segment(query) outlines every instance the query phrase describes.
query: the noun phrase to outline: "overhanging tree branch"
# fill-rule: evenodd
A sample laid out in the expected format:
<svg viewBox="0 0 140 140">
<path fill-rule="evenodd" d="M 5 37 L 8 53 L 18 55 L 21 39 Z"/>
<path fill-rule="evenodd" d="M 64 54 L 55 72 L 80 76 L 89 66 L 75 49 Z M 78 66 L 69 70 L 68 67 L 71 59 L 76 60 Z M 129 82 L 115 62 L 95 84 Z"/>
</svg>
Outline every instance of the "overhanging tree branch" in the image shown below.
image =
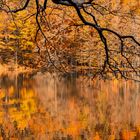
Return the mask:
<svg viewBox="0 0 140 140">
<path fill-rule="evenodd" d="M 22 7 L 18 9 L 8 11 L 11 12 L 16 13 L 24 10 L 28 7 L 30 0 L 26 0 L 26 1 L 23 7 Z"/>
</svg>

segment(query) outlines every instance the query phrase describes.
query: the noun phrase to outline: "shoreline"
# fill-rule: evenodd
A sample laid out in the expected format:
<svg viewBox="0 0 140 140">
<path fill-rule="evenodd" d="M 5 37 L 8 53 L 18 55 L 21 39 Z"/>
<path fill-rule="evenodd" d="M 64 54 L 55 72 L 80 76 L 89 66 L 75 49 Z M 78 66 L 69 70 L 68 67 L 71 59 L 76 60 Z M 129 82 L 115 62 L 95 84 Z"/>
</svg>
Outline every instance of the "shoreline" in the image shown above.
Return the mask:
<svg viewBox="0 0 140 140">
<path fill-rule="evenodd" d="M 0 75 L 5 74 L 13 74 L 26 73 L 30 73 L 34 71 L 35 69 L 25 67 L 17 65 L 13 65 L 12 66 L 10 65 L 11 66 L 7 65 L 3 64 L 5 65 L 0 64 Z"/>
</svg>

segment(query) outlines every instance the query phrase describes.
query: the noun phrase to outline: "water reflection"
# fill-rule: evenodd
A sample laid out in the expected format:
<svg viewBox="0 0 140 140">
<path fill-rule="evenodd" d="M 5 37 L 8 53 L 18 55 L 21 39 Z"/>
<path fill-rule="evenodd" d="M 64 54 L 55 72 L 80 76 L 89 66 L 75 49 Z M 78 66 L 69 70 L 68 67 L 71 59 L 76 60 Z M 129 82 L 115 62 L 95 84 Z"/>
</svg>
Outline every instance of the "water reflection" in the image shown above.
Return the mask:
<svg viewBox="0 0 140 140">
<path fill-rule="evenodd" d="M 13 138 L 18 139 L 25 138 L 29 139 L 50 140 L 100 140 L 98 139 L 105 140 L 132 140 L 130 139 L 139 140 L 140 138 L 140 92 L 140 84 L 132 81 L 121 81 L 115 80 L 109 81 L 105 81 L 97 79 L 92 80 L 86 77 L 80 77 L 76 78 L 72 77 L 61 77 L 56 74 L 52 74 L 48 73 L 44 75 L 40 73 L 32 77 L 28 75 L 18 74 L 20 75 L 1 75 L 0 80 L 0 133 L 1 139 L 11 139 Z"/>
</svg>

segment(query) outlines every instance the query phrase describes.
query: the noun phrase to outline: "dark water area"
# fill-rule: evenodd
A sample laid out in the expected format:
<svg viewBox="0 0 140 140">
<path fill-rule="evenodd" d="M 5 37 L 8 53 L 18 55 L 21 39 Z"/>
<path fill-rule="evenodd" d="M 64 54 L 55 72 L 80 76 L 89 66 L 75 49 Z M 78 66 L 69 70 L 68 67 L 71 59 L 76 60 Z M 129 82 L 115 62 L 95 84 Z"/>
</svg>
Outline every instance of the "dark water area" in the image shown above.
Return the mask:
<svg viewBox="0 0 140 140">
<path fill-rule="evenodd" d="M 43 74 L 40 73 L 31 77 L 29 75 L 17 74 L 19 75 L 11 74 L 4 74 L 0 76 L 0 139 L 9 140 L 24 139 L 31 140 L 29 139 L 42 140 L 140 140 L 140 83 L 132 81 L 118 80 L 107 80 L 105 81 L 97 78 L 95 79 L 91 79 L 88 77 L 80 76 L 77 78 L 72 76 L 66 77 L 58 76 L 58 74 L 51 74 L 49 73 Z"/>
</svg>

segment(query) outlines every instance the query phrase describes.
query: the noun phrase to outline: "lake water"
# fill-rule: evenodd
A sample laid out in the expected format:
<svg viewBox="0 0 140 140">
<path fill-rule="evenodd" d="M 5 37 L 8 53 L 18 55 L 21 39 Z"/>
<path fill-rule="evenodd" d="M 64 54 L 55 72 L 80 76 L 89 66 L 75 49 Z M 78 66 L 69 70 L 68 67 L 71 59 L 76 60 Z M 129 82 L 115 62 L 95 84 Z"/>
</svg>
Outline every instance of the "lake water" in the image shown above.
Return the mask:
<svg viewBox="0 0 140 140">
<path fill-rule="evenodd" d="M 133 81 L 116 80 L 107 80 L 105 81 L 97 78 L 93 80 L 87 77 L 80 76 L 76 78 L 71 76 L 67 77 L 58 76 L 57 74 L 51 74 L 49 73 L 43 74 L 40 73 L 35 76 L 19 74 L 20 75 L 4 74 L 0 76 L 0 139 L 9 140 L 24 139 L 28 140 L 32 139 L 39 140 L 140 140 L 140 84 Z"/>
</svg>

